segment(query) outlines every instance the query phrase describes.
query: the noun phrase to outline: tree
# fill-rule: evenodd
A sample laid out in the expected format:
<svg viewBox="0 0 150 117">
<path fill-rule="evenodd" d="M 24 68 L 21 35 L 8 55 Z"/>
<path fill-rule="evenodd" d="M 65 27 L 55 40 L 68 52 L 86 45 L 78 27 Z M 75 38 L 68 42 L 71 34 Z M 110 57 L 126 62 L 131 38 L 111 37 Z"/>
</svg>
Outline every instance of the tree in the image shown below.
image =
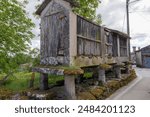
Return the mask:
<svg viewBox="0 0 150 117">
<path fill-rule="evenodd" d="M 17 67 L 17 60 L 12 58 L 17 55 L 23 53 L 27 51 L 31 37 L 32 39 L 34 35 L 33 35 L 32 31 L 31 31 L 34 26 L 34 25 L 31 20 L 27 15 L 25 10 L 25 6 L 23 4 L 27 2 L 25 1 L 24 3 L 17 0 L 0 0 L 0 40 L 0 72 L 4 72 L 6 73 L 10 72 Z"/>
<path fill-rule="evenodd" d="M 74 11 L 78 14 L 90 20 L 94 21 L 99 24 L 101 24 L 102 20 L 101 22 L 101 15 L 100 14 L 96 15 L 96 9 L 98 8 L 100 1 L 98 0 L 74 0 L 74 2 L 77 2 L 78 6 L 74 8 Z"/>
<path fill-rule="evenodd" d="M 39 48 L 32 48 L 34 49 L 30 50 L 29 55 L 31 59 L 32 66 L 36 66 L 40 64 L 40 52 Z"/>
</svg>

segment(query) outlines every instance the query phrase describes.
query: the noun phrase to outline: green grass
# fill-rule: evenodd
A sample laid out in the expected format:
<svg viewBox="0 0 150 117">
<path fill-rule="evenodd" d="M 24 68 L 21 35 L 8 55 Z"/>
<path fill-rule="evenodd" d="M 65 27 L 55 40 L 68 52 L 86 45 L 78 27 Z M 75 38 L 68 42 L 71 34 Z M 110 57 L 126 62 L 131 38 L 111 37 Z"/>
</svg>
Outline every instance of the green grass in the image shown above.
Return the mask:
<svg viewBox="0 0 150 117">
<path fill-rule="evenodd" d="M 29 89 L 29 83 L 31 79 L 32 73 L 30 72 L 17 72 L 19 73 L 15 73 L 14 76 L 12 76 L 6 81 L 5 82 L 1 87 L 0 85 L 0 88 L 3 88 L 8 89 L 14 91 L 20 91 Z M 48 80 L 49 84 L 56 84 L 56 82 L 64 79 L 64 77 L 62 76 L 49 75 L 49 79 Z M 40 74 L 39 73 L 35 73 L 34 86 L 35 87 L 39 87 Z M 0 74 L 0 79 L 2 79 L 5 75 L 6 74 Z"/>
<path fill-rule="evenodd" d="M 93 74 L 93 72 L 85 72 L 83 76 L 83 77 L 88 78 L 92 78 Z"/>
</svg>

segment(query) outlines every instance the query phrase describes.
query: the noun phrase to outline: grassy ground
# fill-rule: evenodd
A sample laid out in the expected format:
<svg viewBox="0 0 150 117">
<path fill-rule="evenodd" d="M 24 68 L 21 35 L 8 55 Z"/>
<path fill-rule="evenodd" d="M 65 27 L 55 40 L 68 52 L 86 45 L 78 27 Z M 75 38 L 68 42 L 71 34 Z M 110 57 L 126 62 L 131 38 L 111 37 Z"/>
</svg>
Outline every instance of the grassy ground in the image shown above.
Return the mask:
<svg viewBox="0 0 150 117">
<path fill-rule="evenodd" d="M 13 77 L 12 75 L 8 80 L 3 83 L 4 84 L 0 86 L 0 88 L 6 89 L 17 92 L 20 91 L 24 90 L 29 89 L 29 83 L 31 79 L 32 75 L 32 73 L 30 72 L 17 72 L 19 73 L 15 73 Z M 62 77 L 64 76 L 59 76 L 49 75 L 49 84 L 55 84 L 57 81 L 65 79 Z M 35 73 L 34 83 L 34 87 L 39 87 L 39 83 L 40 75 L 39 73 Z M 0 80 L 6 75 L 4 74 L 0 74 Z"/>
<path fill-rule="evenodd" d="M 2 89 L 6 89 L 16 92 L 29 89 L 29 83 L 32 77 L 32 72 L 17 72 L 19 73 L 15 73 L 12 77 L 11 75 L 8 80 L 3 83 L 3 85 L 0 85 L 1 90 Z M 56 84 L 57 81 L 60 81 L 64 79 L 64 77 L 63 76 L 49 75 L 49 79 L 48 80 L 49 84 Z M 34 88 L 35 88 L 39 87 L 40 83 L 39 85 L 40 80 L 39 82 L 40 78 L 40 74 L 39 73 L 35 73 L 34 82 Z M 93 73 L 92 72 L 88 72 L 84 74 L 85 79 L 86 78 L 88 78 L 92 77 Z M 0 80 L 2 80 L 2 78 L 7 74 L 0 74 Z"/>
</svg>

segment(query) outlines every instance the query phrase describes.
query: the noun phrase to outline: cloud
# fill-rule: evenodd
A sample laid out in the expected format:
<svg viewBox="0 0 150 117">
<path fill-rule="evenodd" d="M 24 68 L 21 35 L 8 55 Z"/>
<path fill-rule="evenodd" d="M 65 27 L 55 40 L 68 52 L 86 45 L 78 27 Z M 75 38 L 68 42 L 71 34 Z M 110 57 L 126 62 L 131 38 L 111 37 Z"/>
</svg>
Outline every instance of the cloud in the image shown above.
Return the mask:
<svg viewBox="0 0 150 117">
<path fill-rule="evenodd" d="M 40 35 L 40 28 L 39 30 L 40 26 L 39 28 L 40 20 L 41 19 L 38 19 L 32 14 L 35 13 L 36 9 L 35 8 L 36 5 L 41 3 L 43 0 L 41 1 L 35 0 L 31 0 L 33 1 L 29 1 L 29 3 L 26 8 L 26 10 L 28 14 L 29 18 L 31 18 L 33 22 L 35 25 L 35 27 L 32 31 L 35 36 L 34 39 L 31 40 L 31 44 L 32 42 L 31 47 L 34 48 L 40 48 L 40 38 L 39 33 Z"/>
<path fill-rule="evenodd" d="M 148 35 L 144 33 L 140 33 L 136 34 L 131 38 L 135 39 L 139 39 L 143 40 L 143 39 L 148 37 Z"/>
<path fill-rule="evenodd" d="M 121 30 L 122 28 L 124 17 L 125 13 L 126 12 L 122 10 L 125 9 L 125 5 L 124 2 L 120 2 L 120 0 L 118 0 L 111 2 L 109 1 L 111 0 L 108 0 L 109 2 L 107 2 L 107 5 L 105 0 L 102 0 L 102 2 L 98 10 L 96 11 L 101 14 L 102 14 L 102 18 L 103 24 L 101 25 L 106 25 L 107 27 L 114 28 L 118 28 L 116 29 Z"/>
</svg>

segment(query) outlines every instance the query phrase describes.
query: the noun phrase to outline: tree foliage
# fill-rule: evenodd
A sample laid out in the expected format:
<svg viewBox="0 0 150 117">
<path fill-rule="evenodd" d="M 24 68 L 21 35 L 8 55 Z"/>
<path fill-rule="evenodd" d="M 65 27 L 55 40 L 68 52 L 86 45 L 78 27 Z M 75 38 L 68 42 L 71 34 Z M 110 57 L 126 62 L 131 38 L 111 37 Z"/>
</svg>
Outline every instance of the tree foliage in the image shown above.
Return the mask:
<svg viewBox="0 0 150 117">
<path fill-rule="evenodd" d="M 15 69 L 18 61 L 17 59 L 12 59 L 16 57 L 13 57 L 24 52 L 27 50 L 30 40 L 34 36 L 32 32 L 31 31 L 34 26 L 34 25 L 31 20 L 27 15 L 23 4 L 27 2 L 22 3 L 17 0 L 0 0 L 0 39 L 0 71 L 6 72 L 6 73 L 11 71 L 11 70 Z"/>
<path fill-rule="evenodd" d="M 101 15 L 100 14 L 96 15 L 96 9 L 98 8 L 100 1 L 98 0 L 74 0 L 74 2 L 77 2 L 78 6 L 74 8 L 74 11 L 78 14 L 90 20 L 97 22 L 99 24 L 101 24 Z"/>
</svg>

